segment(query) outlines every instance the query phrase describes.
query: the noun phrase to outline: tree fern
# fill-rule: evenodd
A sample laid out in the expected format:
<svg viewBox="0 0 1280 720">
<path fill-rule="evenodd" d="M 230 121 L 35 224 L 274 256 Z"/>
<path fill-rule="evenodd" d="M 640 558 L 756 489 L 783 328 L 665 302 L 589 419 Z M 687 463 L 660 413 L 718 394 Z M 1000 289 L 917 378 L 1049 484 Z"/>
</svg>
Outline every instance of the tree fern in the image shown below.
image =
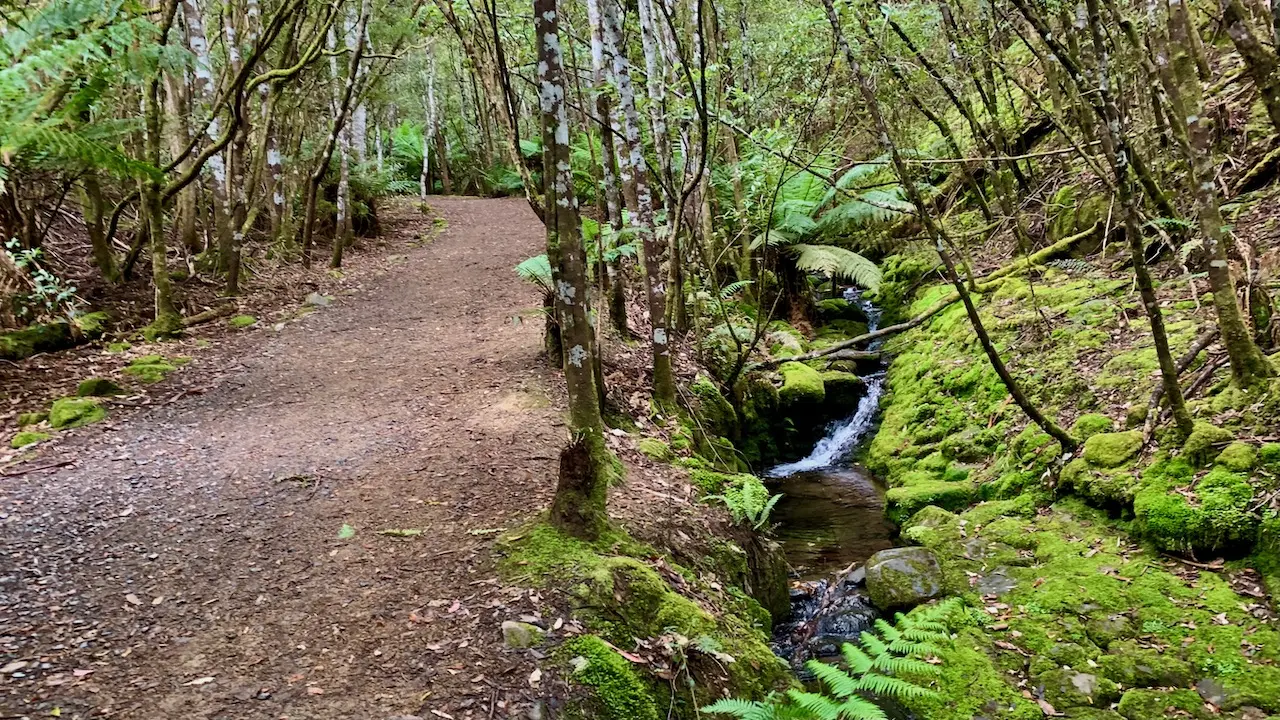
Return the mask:
<svg viewBox="0 0 1280 720">
<path fill-rule="evenodd" d="M 804 244 L 796 244 L 791 250 L 796 253 L 796 266 L 803 271 L 818 272 L 850 281 L 866 289 L 873 290 L 878 289 L 881 279 L 881 272 L 873 262 L 855 252 L 835 246 Z"/>
<path fill-rule="evenodd" d="M 545 295 L 551 295 L 553 291 L 552 270 L 547 255 L 543 254 L 527 259 L 516 266 L 515 271 L 521 278 L 537 286 Z"/>
</svg>

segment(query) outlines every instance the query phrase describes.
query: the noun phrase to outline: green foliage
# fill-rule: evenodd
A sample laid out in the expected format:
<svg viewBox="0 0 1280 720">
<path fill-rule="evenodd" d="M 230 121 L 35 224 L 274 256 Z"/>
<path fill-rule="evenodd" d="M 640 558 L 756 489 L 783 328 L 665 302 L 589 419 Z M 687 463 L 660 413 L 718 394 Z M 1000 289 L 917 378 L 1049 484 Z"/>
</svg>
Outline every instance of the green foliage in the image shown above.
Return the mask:
<svg viewBox="0 0 1280 720">
<path fill-rule="evenodd" d="M 875 625 L 879 635 L 865 630 L 859 638 L 859 645 L 847 644 L 842 645 L 843 668 L 817 661 L 809 661 L 806 666 L 822 684 L 819 692 L 792 689 L 785 696 L 773 695 L 763 701 L 751 702 L 740 699 L 725 699 L 703 708 L 703 712 L 726 715 L 744 720 L 885 720 L 887 714 L 868 697 L 899 701 L 932 697 L 937 694 L 918 683 L 940 675 L 940 668 L 922 659 L 934 656 L 951 643 L 950 630 L 943 621 L 961 607 L 957 598 L 935 605 L 921 607 L 909 615 L 897 614 L 894 624 L 879 619 Z"/>
<path fill-rule="evenodd" d="M 771 495 L 762 482 L 756 476 L 743 474 L 730 477 L 736 481 L 725 484 L 722 493 L 709 496 L 705 499 L 721 500 L 728 509 L 735 523 L 748 525 L 758 530 L 764 528 L 768 523 L 771 513 L 783 495 L 779 494 Z"/>
<path fill-rule="evenodd" d="M 552 296 L 554 292 L 552 277 L 552 270 L 546 253 L 522 261 L 515 269 L 516 273 L 524 280 L 536 286 L 548 297 Z"/>
<path fill-rule="evenodd" d="M 800 270 L 819 273 L 847 280 L 873 291 L 878 288 L 881 277 L 881 273 L 874 263 L 855 252 L 835 246 L 799 244 L 792 248 L 796 255 L 796 265 Z"/>
</svg>

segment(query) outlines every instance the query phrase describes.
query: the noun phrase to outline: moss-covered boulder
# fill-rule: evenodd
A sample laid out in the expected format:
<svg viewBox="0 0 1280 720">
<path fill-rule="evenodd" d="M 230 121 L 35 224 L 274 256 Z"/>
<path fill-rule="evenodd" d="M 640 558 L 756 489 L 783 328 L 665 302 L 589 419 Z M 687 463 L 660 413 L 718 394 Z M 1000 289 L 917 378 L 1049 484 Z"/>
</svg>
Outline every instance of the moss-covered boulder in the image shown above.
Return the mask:
<svg viewBox="0 0 1280 720">
<path fill-rule="evenodd" d="M 236 315 L 228 320 L 228 325 L 235 329 L 242 329 L 256 325 L 258 321 L 256 317 L 249 315 Z"/>
<path fill-rule="evenodd" d="M 1215 461 L 1217 465 L 1234 472 L 1246 473 L 1252 471 L 1257 465 L 1257 453 L 1251 444 L 1240 442 L 1232 442 L 1219 453 Z"/>
<path fill-rule="evenodd" d="M 1107 416 L 1094 413 L 1081 415 L 1072 425 L 1071 434 L 1078 439 L 1085 440 L 1095 435 L 1113 432 L 1115 423 Z"/>
<path fill-rule="evenodd" d="M 934 505 L 943 509 L 955 511 L 967 507 L 977 499 L 977 490 L 974 484 L 968 481 L 952 482 L 944 480 L 912 480 L 909 484 L 891 488 L 886 492 L 886 518 L 897 524 L 901 524 L 927 506 Z"/>
<path fill-rule="evenodd" d="M 139 382 L 151 384 L 160 382 L 170 373 L 176 369 L 176 365 L 160 355 L 147 355 L 135 359 L 123 371 Z"/>
<path fill-rule="evenodd" d="M 17 449 L 49 439 L 51 435 L 47 433 L 28 431 L 19 431 L 10 442 L 11 448 Z"/>
<path fill-rule="evenodd" d="M 1187 438 L 1182 448 L 1182 454 L 1189 462 L 1196 466 L 1204 466 L 1213 461 L 1221 450 L 1234 439 L 1234 435 L 1229 431 L 1206 422 L 1196 422 L 1193 431 Z"/>
<path fill-rule="evenodd" d="M 1134 640 L 1121 640 L 1110 644 L 1107 653 L 1096 658 L 1098 673 L 1115 682 L 1130 687 L 1187 687 L 1195 680 L 1195 675 L 1190 665 L 1173 654 L 1140 647 Z"/>
<path fill-rule="evenodd" d="M 110 379 L 98 377 L 89 378 L 78 384 L 76 395 L 79 397 L 108 397 L 125 394 L 125 390 Z"/>
<path fill-rule="evenodd" d="M 1124 693 L 1117 707 L 1117 712 L 1127 720 L 1154 720 L 1174 717 L 1197 718 L 1206 718 L 1210 716 L 1204 708 L 1200 697 L 1194 690 L 1180 689 L 1131 689 Z"/>
<path fill-rule="evenodd" d="M 779 366 L 778 371 L 784 380 L 779 392 L 779 400 L 784 410 L 791 410 L 809 407 L 811 408 L 821 406 L 825 399 L 825 388 L 821 373 L 813 368 L 798 362 L 786 362 Z"/>
<path fill-rule="evenodd" d="M 1121 466 L 1138 454 L 1143 444 L 1142 434 L 1137 430 L 1112 433 L 1099 433 L 1088 438 L 1084 445 L 1083 457 L 1090 465 L 1100 468 L 1113 468 Z"/>
<path fill-rule="evenodd" d="M 1059 484 L 1063 489 L 1070 490 L 1097 506 L 1113 509 L 1127 508 L 1133 501 L 1139 486 L 1139 482 L 1132 469 L 1118 468 L 1099 468 L 1079 457 L 1068 463 L 1060 473 Z"/>
<path fill-rule="evenodd" d="M 17 418 L 17 424 L 20 428 L 38 424 L 48 419 L 48 412 L 28 412 L 19 414 Z"/>
<path fill-rule="evenodd" d="M 1105 706 L 1121 696 L 1116 683 L 1094 674 L 1068 669 L 1055 669 L 1043 673 L 1037 677 L 1037 684 L 1043 685 L 1045 700 L 1058 709 L 1081 706 Z"/>
<path fill-rule="evenodd" d="M 817 302 L 816 306 L 817 316 L 824 322 L 844 320 L 866 323 L 868 319 L 866 313 L 860 305 L 848 301 L 842 298 L 831 298 Z"/>
<path fill-rule="evenodd" d="M 665 441 L 655 438 L 642 438 L 637 445 L 638 450 L 643 454 L 651 459 L 658 461 L 670 461 L 674 456 L 672 450 Z"/>
<path fill-rule="evenodd" d="M 1225 550 L 1246 551 L 1257 541 L 1260 520 L 1250 509 L 1254 496 L 1254 490 L 1247 477 L 1218 466 L 1198 481 L 1190 492 L 1179 492 L 1179 485 L 1187 480 L 1187 474 L 1180 474 L 1181 463 L 1167 463 L 1154 466 L 1147 472 L 1145 484 L 1134 498 L 1135 528 L 1165 550 L 1218 552 Z M 1188 494 L 1195 501 L 1189 503 Z"/>
<path fill-rule="evenodd" d="M 63 398 L 54 402 L 51 408 L 49 416 L 49 423 L 54 428 L 61 429 L 78 427 L 97 422 L 105 418 L 106 410 L 93 398 Z"/>
<path fill-rule="evenodd" d="M 940 596 L 943 591 L 943 577 L 941 567 L 935 554 L 922 546 L 886 549 L 873 555 L 866 562 L 866 585 L 872 602 L 883 611 L 907 609 L 926 601 Z"/>
<path fill-rule="evenodd" d="M 865 383 L 860 377 L 851 373 L 831 370 L 821 372 L 820 376 L 824 387 L 824 400 L 828 415 L 839 417 L 851 414 L 855 409 L 860 399 L 865 393 Z"/>
<path fill-rule="evenodd" d="M 738 427 L 737 415 L 733 407 L 721 392 L 714 382 L 705 376 L 699 376 L 688 388 L 693 400 L 691 410 L 697 418 L 696 428 L 702 433 L 725 437 L 732 437 L 737 433 Z"/>
</svg>

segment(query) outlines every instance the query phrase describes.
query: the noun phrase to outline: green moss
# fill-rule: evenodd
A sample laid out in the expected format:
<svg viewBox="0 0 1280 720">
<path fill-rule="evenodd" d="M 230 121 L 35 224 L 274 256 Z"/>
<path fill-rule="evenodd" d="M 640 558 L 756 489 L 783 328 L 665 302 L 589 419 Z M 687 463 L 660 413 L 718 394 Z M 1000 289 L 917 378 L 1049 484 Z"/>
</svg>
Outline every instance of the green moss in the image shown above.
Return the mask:
<svg viewBox="0 0 1280 720">
<path fill-rule="evenodd" d="M 1099 414 L 1086 414 L 1079 417 L 1072 426 L 1071 434 L 1078 439 L 1085 440 L 1101 433 L 1111 433 L 1114 429 L 1114 423 L 1109 417 Z"/>
<path fill-rule="evenodd" d="M 110 321 L 110 315 L 104 311 L 96 311 L 77 316 L 73 321 L 81 335 L 90 339 L 96 338 L 102 335 L 105 331 Z"/>
<path fill-rule="evenodd" d="M 125 394 L 125 390 L 111 380 L 104 378 L 89 378 L 78 384 L 76 396 L 81 397 L 107 397 Z"/>
<path fill-rule="evenodd" d="M 699 376 L 689 387 L 690 393 L 696 401 L 693 410 L 698 420 L 698 427 L 706 433 L 722 436 L 735 435 L 738 427 L 737 415 L 733 407 L 710 379 L 705 376 Z"/>
<path fill-rule="evenodd" d="M 121 353 L 129 350 L 132 346 L 132 344 L 126 341 L 121 341 L 119 342 L 115 342 L 109 343 L 106 347 L 106 351 L 109 353 Z"/>
<path fill-rule="evenodd" d="M 904 704 L 918 717 L 933 720 L 968 720 L 980 716 L 1005 720 L 1042 720 L 1044 713 L 1034 701 L 1024 698 L 1005 678 L 1005 674 L 993 661 L 984 649 L 990 644 L 980 628 L 966 628 L 958 634 L 953 644 L 940 655 L 941 663 L 937 666 L 941 673 L 936 681 L 937 694 L 922 698 L 905 700 Z"/>
<path fill-rule="evenodd" d="M 236 315 L 228 320 L 228 325 L 233 328 L 238 329 L 246 328 L 255 325 L 258 321 L 256 317 L 249 315 Z"/>
<path fill-rule="evenodd" d="M 1095 504 L 1106 507 L 1126 507 L 1133 502 L 1134 496 L 1138 488 L 1138 482 L 1132 470 L 1122 469 L 1098 469 L 1083 459 L 1077 459 L 1068 463 L 1063 469 L 1059 478 L 1061 486 L 1071 490 Z"/>
<path fill-rule="evenodd" d="M 47 433 L 28 431 L 21 431 L 15 435 L 11 441 L 11 448 L 17 449 L 49 439 L 51 435 Z"/>
<path fill-rule="evenodd" d="M 818 371 L 804 364 L 793 362 L 786 362 L 779 366 L 778 371 L 782 376 L 783 384 L 779 391 L 779 400 L 784 409 L 794 409 L 821 405 L 826 397 L 822 376 Z"/>
<path fill-rule="evenodd" d="M 181 317 L 174 315 L 162 315 L 143 328 L 141 333 L 146 342 L 153 343 L 175 338 L 180 336 L 185 330 Z"/>
<path fill-rule="evenodd" d="M 639 451 L 646 456 L 657 461 L 669 461 L 674 457 L 671 449 L 666 443 L 659 439 L 655 438 L 642 438 L 637 445 Z"/>
<path fill-rule="evenodd" d="M 1240 442 L 1232 442 L 1216 457 L 1216 463 L 1230 471 L 1239 472 L 1248 472 L 1254 469 L 1257 463 L 1257 453 L 1251 444 Z"/>
<path fill-rule="evenodd" d="M 1124 693 L 1117 707 L 1117 712 L 1128 720 L 1153 720 L 1181 715 L 1185 717 L 1200 718 L 1207 716 L 1201 699 L 1195 691 L 1183 689 L 1161 690 L 1133 689 Z"/>
<path fill-rule="evenodd" d="M 1140 431 L 1124 431 L 1116 433 L 1107 433 L 1095 434 L 1087 439 L 1084 446 L 1083 457 L 1090 465 L 1101 468 L 1114 468 L 1122 465 L 1135 456 L 1141 450 L 1143 439 Z"/>
<path fill-rule="evenodd" d="M 831 370 L 820 373 L 825 395 L 825 403 L 832 415 L 840 415 L 852 412 L 865 391 L 865 382 L 856 375 L 851 373 Z"/>
<path fill-rule="evenodd" d="M 54 402 L 51 408 L 49 416 L 49 422 L 52 427 L 59 429 L 78 427 L 97 422 L 105 418 L 106 410 L 100 406 L 95 398 L 63 398 Z"/>
<path fill-rule="evenodd" d="M 19 414 L 17 418 L 17 424 L 20 428 L 41 423 L 48 419 L 48 412 L 28 412 Z"/>
<path fill-rule="evenodd" d="M 1187 438 L 1182 448 L 1182 453 L 1193 465 L 1203 466 L 1213 461 L 1222 447 L 1234 439 L 1234 435 L 1229 431 L 1215 426 L 1207 422 L 1196 422 L 1192 433 Z"/>
<path fill-rule="evenodd" d="M 570 681 L 591 690 L 590 716 L 607 720 L 659 720 L 658 704 L 654 693 L 633 668 L 631 663 L 597 636 L 587 635 L 572 640 L 564 644 L 559 653 L 571 668 Z"/>
<path fill-rule="evenodd" d="M 957 510 L 969 506 L 976 498 L 976 488 L 969 482 L 949 482 L 942 480 L 935 481 L 920 481 L 905 486 L 892 488 L 886 492 L 886 517 L 892 522 L 900 524 L 928 505 L 935 505 L 946 510 Z"/>
<path fill-rule="evenodd" d="M 699 701 L 706 701 L 724 690 L 741 697 L 760 698 L 770 689 L 790 683 L 785 665 L 772 654 L 767 644 L 766 626 L 756 625 L 764 618 L 757 604 L 738 601 L 732 594 L 701 581 L 696 574 L 667 561 L 664 567 L 682 578 L 680 587 L 693 598 L 680 593 L 663 575 L 641 559 L 660 555 L 652 548 L 639 544 L 617 529 L 609 528 L 597 543 L 588 543 L 563 535 L 547 525 L 539 524 L 500 539 L 498 547 L 500 573 L 512 582 L 552 583 L 567 590 L 579 605 L 577 612 L 591 631 L 616 644 L 632 644 L 635 638 L 651 638 L 673 631 L 691 639 L 705 636 L 738 661 L 723 666 L 710 657 L 689 657 L 699 681 Z M 701 605 L 711 598 L 716 614 Z"/>
<path fill-rule="evenodd" d="M 162 381 L 165 376 L 176 369 L 176 364 L 159 355 L 147 355 L 135 359 L 123 371 L 139 382 L 150 384 Z"/>
</svg>

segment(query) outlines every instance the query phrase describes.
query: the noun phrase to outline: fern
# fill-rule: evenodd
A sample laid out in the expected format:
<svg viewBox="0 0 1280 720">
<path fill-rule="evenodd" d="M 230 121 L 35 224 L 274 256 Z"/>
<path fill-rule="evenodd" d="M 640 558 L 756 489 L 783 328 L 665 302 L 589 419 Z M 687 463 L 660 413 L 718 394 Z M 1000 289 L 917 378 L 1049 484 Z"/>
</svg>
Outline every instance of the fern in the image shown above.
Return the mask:
<svg viewBox="0 0 1280 720">
<path fill-rule="evenodd" d="M 547 255 L 541 254 L 521 262 L 515 269 L 516 273 L 523 279 L 537 286 L 547 297 L 553 293 L 552 270 Z"/>
<path fill-rule="evenodd" d="M 875 264 L 861 255 L 843 248 L 824 245 L 798 244 L 791 249 L 796 253 L 796 266 L 803 271 L 818 272 L 828 275 L 846 279 L 869 290 L 877 290 L 881 280 L 881 272 Z"/>
<path fill-rule="evenodd" d="M 755 282 L 752 280 L 739 280 L 724 286 L 719 293 L 720 300 L 727 300 L 745 289 Z"/>
<path fill-rule="evenodd" d="M 941 646 L 951 642 L 946 622 L 960 606 L 960 601 L 954 598 L 932 606 L 918 608 L 910 615 L 897 614 L 893 623 L 878 619 L 876 626 L 879 633 L 863 632 L 859 638 L 859 645 L 846 644 L 841 648 L 846 667 L 811 660 L 805 665 L 820 683 L 820 692 L 789 690 L 785 697 L 772 695 L 762 703 L 729 698 L 703 708 L 703 712 L 726 715 L 745 720 L 779 720 L 799 717 L 826 720 L 885 720 L 886 714 L 869 698 L 881 698 L 902 701 L 931 697 L 935 692 L 914 681 L 938 676 L 941 670 L 920 657 L 939 654 Z"/>
</svg>

